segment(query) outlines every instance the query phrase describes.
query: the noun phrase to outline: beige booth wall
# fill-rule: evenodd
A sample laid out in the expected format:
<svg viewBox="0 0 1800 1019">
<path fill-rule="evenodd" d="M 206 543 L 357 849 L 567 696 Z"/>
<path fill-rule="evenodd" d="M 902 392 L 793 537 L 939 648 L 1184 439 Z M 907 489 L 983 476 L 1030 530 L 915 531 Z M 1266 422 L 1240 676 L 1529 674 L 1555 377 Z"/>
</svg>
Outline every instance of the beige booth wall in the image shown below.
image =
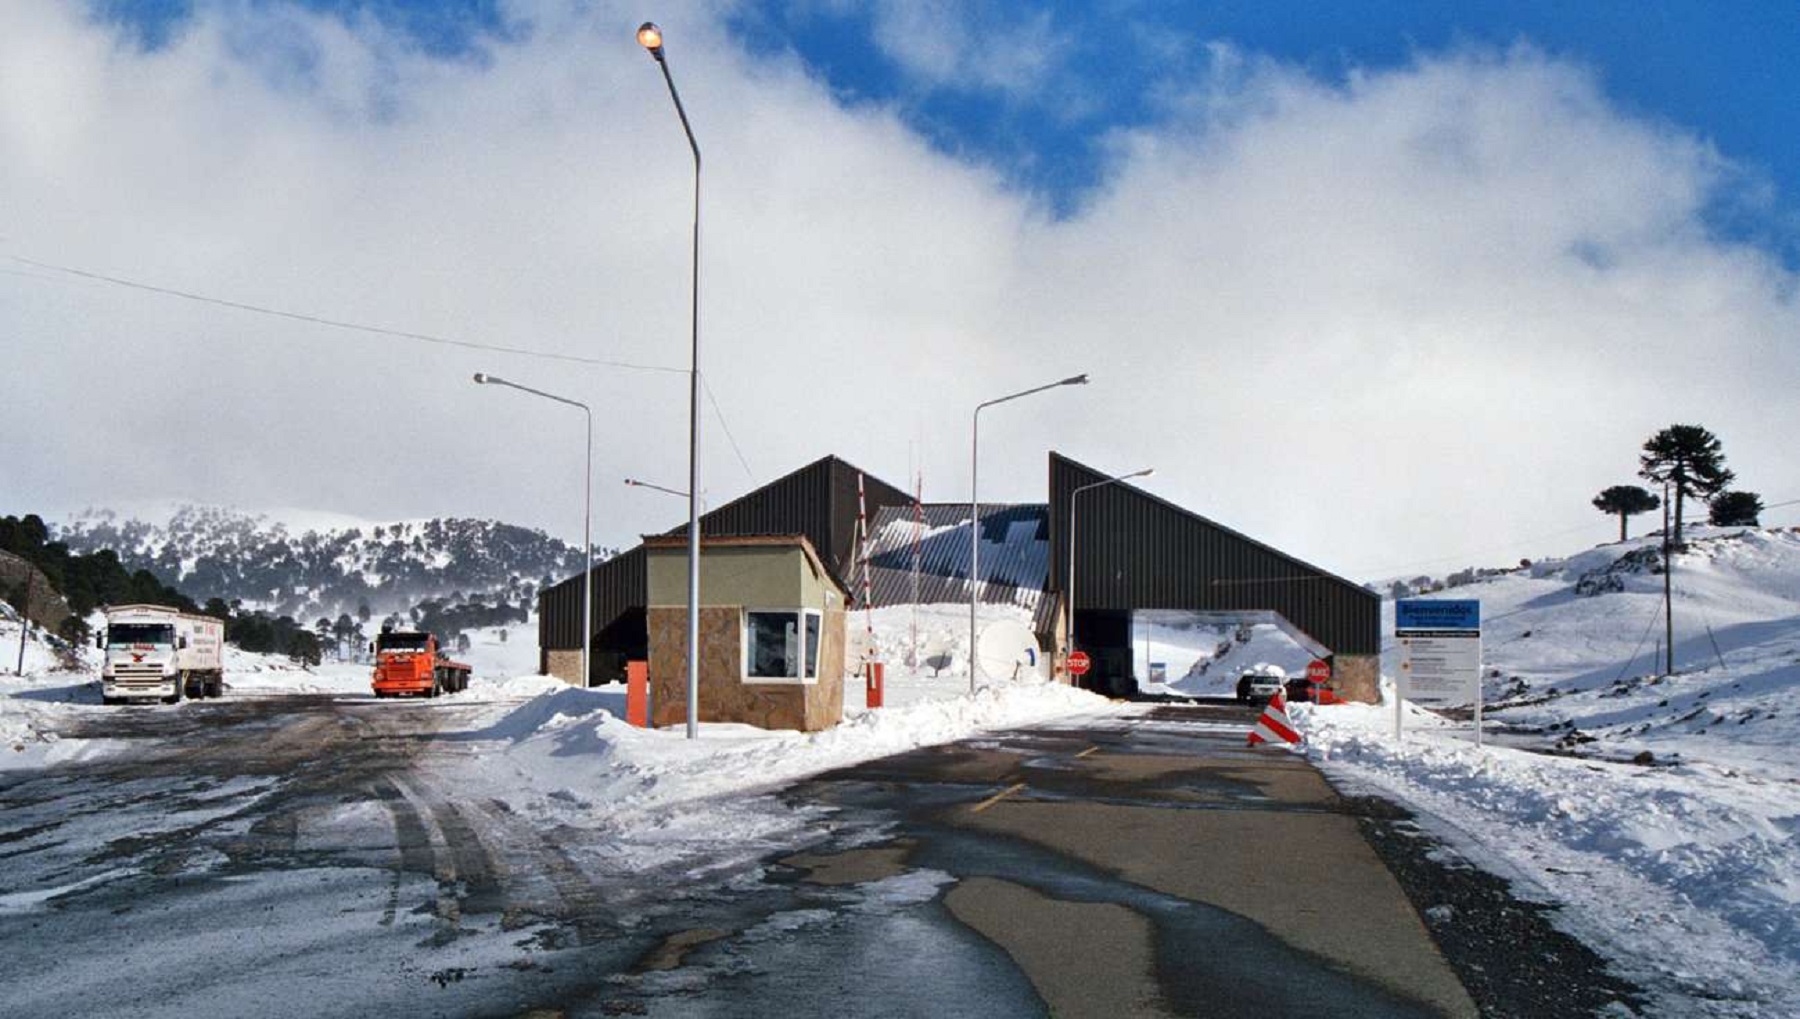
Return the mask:
<svg viewBox="0 0 1800 1019">
<path fill-rule="evenodd" d="M 770 729 L 822 730 L 842 720 L 845 645 L 844 595 L 805 548 L 795 543 L 705 547 L 700 558 L 699 721 L 744 723 Z M 650 677 L 652 724 L 658 727 L 685 723 L 687 711 L 687 563 L 685 547 L 652 548 L 648 557 Z M 744 676 L 744 611 L 812 609 L 821 612 L 821 637 L 816 680 L 747 681 Z"/>
</svg>

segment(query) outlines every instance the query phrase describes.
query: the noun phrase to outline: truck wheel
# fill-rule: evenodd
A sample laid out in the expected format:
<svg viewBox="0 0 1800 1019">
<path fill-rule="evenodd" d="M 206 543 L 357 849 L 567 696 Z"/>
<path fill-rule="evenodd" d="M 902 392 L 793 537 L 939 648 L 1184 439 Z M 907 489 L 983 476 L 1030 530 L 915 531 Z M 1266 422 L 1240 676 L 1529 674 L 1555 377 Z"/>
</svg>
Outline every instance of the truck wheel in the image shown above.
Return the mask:
<svg viewBox="0 0 1800 1019">
<path fill-rule="evenodd" d="M 115 706 L 120 703 L 120 699 L 111 696 L 103 695 L 102 698 L 102 704 L 105 706 Z"/>
</svg>

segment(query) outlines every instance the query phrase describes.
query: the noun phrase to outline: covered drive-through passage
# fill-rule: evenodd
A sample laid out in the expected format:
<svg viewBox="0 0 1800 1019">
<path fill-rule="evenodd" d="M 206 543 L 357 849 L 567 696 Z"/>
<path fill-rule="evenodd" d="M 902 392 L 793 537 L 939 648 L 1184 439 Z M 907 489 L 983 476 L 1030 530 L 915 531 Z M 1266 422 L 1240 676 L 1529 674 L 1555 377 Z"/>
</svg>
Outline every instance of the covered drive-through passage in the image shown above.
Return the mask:
<svg viewBox="0 0 1800 1019">
<path fill-rule="evenodd" d="M 1378 697 L 1380 598 L 1373 592 L 1125 483 L 1106 484 L 1110 476 L 1053 452 L 1050 458 L 1051 584 L 1066 595 L 1073 577 L 1072 620 L 1076 644 L 1094 660 L 1091 685 L 1123 689 L 1143 677 L 1133 676 L 1132 623 L 1133 613 L 1179 611 L 1207 617 L 1230 616 L 1257 622 L 1273 622 L 1301 646 L 1332 663 L 1336 691 L 1347 698 L 1372 701 Z M 1078 503 L 1071 514 L 1071 496 L 1079 489 Z"/>
</svg>

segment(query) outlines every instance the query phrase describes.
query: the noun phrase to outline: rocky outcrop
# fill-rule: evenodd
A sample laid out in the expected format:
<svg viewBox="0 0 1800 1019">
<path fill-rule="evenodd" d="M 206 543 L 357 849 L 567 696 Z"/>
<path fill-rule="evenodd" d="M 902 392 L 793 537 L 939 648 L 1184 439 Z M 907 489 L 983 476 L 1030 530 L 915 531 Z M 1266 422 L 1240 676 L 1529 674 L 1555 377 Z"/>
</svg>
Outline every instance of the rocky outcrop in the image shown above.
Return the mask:
<svg viewBox="0 0 1800 1019">
<path fill-rule="evenodd" d="M 73 613 L 61 594 L 55 590 L 43 572 L 24 559 L 11 553 L 0 551 L 0 591 L 4 593 L 9 604 L 16 604 L 29 593 L 29 603 L 26 607 L 26 614 L 33 623 L 55 633 Z"/>
</svg>

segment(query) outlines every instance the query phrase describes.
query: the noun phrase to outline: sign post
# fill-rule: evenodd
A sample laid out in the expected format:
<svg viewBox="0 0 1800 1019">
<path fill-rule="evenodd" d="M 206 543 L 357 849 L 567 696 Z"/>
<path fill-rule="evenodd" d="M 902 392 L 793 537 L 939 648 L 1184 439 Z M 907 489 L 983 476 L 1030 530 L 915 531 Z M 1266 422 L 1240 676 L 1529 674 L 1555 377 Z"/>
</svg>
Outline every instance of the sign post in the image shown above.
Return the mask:
<svg viewBox="0 0 1800 1019">
<path fill-rule="evenodd" d="M 1332 676 L 1332 670 L 1329 662 L 1322 659 L 1314 659 L 1308 665 L 1305 672 L 1305 676 L 1308 683 L 1312 699 L 1316 703 L 1326 703 L 1326 687 Z"/>
<path fill-rule="evenodd" d="M 1080 650 L 1074 650 L 1068 656 L 1066 664 L 1068 672 L 1074 677 L 1078 678 L 1085 675 L 1092 668 L 1092 661 L 1087 652 Z"/>
<path fill-rule="evenodd" d="M 1481 720 L 1482 698 L 1480 684 L 1481 656 L 1480 605 L 1478 600 L 1407 599 L 1396 602 L 1395 633 L 1402 651 L 1396 694 L 1396 739 L 1401 738 L 1402 698 L 1421 704 L 1474 704 L 1476 745 L 1481 746 Z"/>
</svg>

